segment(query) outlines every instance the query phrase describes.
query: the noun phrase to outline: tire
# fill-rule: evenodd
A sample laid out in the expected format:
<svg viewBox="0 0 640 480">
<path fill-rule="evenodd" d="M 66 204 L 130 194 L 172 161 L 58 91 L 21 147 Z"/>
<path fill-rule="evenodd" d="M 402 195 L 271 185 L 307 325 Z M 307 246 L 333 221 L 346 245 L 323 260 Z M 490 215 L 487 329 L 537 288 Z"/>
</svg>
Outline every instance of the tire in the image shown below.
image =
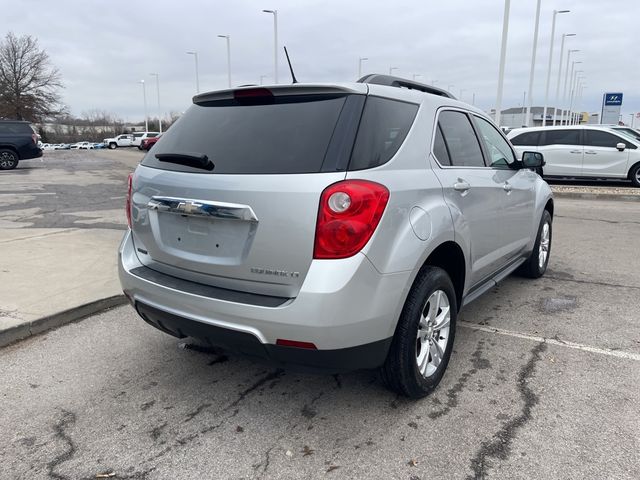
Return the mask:
<svg viewBox="0 0 640 480">
<path fill-rule="evenodd" d="M 108 147 L 110 149 L 116 149 L 117 145 L 116 143 L 110 143 Z"/>
<path fill-rule="evenodd" d="M 634 166 L 633 166 L 631 170 L 630 169 L 629 177 L 633 186 L 638 187 L 640 187 L 640 163 Z"/>
<path fill-rule="evenodd" d="M 19 160 L 18 156 L 16 152 L 10 149 L 0 149 L 0 170 L 11 170 L 15 168 L 18 164 Z"/>
<path fill-rule="evenodd" d="M 518 269 L 517 273 L 528 278 L 538 278 L 544 275 L 546 271 L 550 257 L 552 240 L 552 217 L 548 211 L 544 210 L 538 230 L 535 244 L 532 252 L 528 259 Z M 545 224 L 547 227 L 545 231 Z"/>
<path fill-rule="evenodd" d="M 402 395 L 416 399 L 422 398 L 432 392 L 442 379 L 450 358 L 454 342 L 457 313 L 457 305 L 454 287 L 448 274 L 442 268 L 426 266 L 421 269 L 410 291 L 401 314 L 386 361 L 381 370 L 382 379 L 390 389 Z M 418 363 L 423 359 L 421 368 Z M 441 359 L 437 363 L 437 355 Z"/>
</svg>

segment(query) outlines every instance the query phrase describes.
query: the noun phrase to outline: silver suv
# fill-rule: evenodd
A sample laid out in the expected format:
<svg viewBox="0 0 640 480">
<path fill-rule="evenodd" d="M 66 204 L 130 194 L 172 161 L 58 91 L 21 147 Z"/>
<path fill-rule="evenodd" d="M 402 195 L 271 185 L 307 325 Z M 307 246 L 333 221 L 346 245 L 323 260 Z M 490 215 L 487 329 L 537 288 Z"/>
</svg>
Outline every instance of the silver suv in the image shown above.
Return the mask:
<svg viewBox="0 0 640 480">
<path fill-rule="evenodd" d="M 441 380 L 451 355 L 458 311 L 517 269 L 533 279 L 544 274 L 550 254 L 553 204 L 550 188 L 533 170 L 543 164 L 542 154 L 527 152 L 519 160 L 510 144 L 485 114 L 436 88 L 389 76 L 370 75 L 353 84 L 301 84 L 243 88 L 200 94 L 182 118 L 163 136 L 130 177 L 127 211 L 130 226 L 120 246 L 119 271 L 123 290 L 144 320 L 170 335 L 196 337 L 229 350 L 269 360 L 279 365 L 332 372 L 381 367 L 386 384 L 397 392 L 417 399 L 429 393 Z"/>
</svg>

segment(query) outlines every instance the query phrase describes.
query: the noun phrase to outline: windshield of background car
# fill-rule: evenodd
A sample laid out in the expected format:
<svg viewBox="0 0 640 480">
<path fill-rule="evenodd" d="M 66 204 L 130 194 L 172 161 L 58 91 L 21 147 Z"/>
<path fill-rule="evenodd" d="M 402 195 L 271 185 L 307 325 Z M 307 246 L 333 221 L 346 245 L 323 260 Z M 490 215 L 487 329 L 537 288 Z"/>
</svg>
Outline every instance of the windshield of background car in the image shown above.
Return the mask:
<svg viewBox="0 0 640 480">
<path fill-rule="evenodd" d="M 195 104 L 171 127 L 143 160 L 141 165 L 168 170 L 198 173 L 225 174 L 257 174 L 316 173 L 321 171 L 333 135 L 341 114 L 349 95 L 293 95 L 274 97 L 269 104 L 239 104 L 235 102 L 213 102 L 203 105 Z M 215 168 L 210 172 L 184 165 L 159 161 L 155 154 L 186 154 L 207 155 Z M 352 135 L 349 153 L 353 144 Z"/>
</svg>

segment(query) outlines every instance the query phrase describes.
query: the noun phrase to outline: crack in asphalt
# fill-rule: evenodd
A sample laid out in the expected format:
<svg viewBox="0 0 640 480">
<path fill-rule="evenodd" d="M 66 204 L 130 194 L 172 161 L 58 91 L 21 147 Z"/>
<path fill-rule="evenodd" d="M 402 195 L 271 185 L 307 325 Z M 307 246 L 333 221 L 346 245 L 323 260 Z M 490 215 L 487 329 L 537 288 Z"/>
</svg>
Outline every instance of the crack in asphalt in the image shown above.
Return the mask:
<svg viewBox="0 0 640 480">
<path fill-rule="evenodd" d="M 517 386 L 523 402 L 521 413 L 517 416 L 503 424 L 500 430 L 493 435 L 493 439 L 483 442 L 476 454 L 469 462 L 474 475 L 467 476 L 467 480 L 483 480 L 487 478 L 488 469 L 492 466 L 487 460 L 492 458 L 505 461 L 511 453 L 511 445 L 518 430 L 531 420 L 533 408 L 539 403 L 539 398 L 528 385 L 528 381 L 533 374 L 537 363 L 541 358 L 541 354 L 548 348 L 546 343 L 540 342 L 531 351 L 531 356 L 528 361 L 521 369 L 518 375 Z"/>
<path fill-rule="evenodd" d="M 67 447 L 64 452 L 57 456 L 47 463 L 48 473 L 49 477 L 58 480 L 71 480 L 71 477 L 57 473 L 55 470 L 63 463 L 71 459 L 74 455 L 76 451 L 76 447 L 72 439 L 66 432 L 67 428 L 72 427 L 76 422 L 76 415 L 72 412 L 62 409 L 63 414 L 61 418 L 53 427 L 55 433 L 55 437 L 63 442 Z"/>
<path fill-rule="evenodd" d="M 490 362 L 481 356 L 484 350 L 484 341 L 480 340 L 477 345 L 476 349 L 472 355 L 471 364 L 472 362 L 473 367 L 461 375 L 458 380 L 447 392 L 447 401 L 444 407 L 438 410 L 427 413 L 430 419 L 436 419 L 446 415 L 452 409 L 458 406 L 458 394 L 464 389 L 470 378 L 474 376 L 479 370 L 483 369 L 492 368 Z"/>
<path fill-rule="evenodd" d="M 618 288 L 635 289 L 640 290 L 640 286 L 636 286 L 610 283 L 577 279 L 551 275 L 546 275 L 545 278 L 554 280 L 572 282 L 576 283 L 593 285 L 610 287 L 614 288 Z"/>
<path fill-rule="evenodd" d="M 556 218 L 565 218 L 579 220 L 599 222 L 607 223 L 612 224 L 625 224 L 640 225 L 640 222 L 634 221 L 619 221 L 603 219 L 598 219 L 588 218 L 569 216 L 559 215 L 555 215 Z"/>
</svg>

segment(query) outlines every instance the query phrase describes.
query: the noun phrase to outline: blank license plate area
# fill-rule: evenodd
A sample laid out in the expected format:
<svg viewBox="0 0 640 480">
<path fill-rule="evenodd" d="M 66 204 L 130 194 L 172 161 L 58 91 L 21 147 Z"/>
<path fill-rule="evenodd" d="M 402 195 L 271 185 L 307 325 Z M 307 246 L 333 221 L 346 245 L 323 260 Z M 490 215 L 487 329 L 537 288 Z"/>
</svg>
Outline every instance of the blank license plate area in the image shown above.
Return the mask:
<svg viewBox="0 0 640 480">
<path fill-rule="evenodd" d="M 158 213 L 158 223 L 161 243 L 167 248 L 173 251 L 174 255 L 186 257 L 194 255 L 223 258 L 241 258 L 250 234 L 250 222 L 179 215 L 168 213 Z"/>
</svg>

